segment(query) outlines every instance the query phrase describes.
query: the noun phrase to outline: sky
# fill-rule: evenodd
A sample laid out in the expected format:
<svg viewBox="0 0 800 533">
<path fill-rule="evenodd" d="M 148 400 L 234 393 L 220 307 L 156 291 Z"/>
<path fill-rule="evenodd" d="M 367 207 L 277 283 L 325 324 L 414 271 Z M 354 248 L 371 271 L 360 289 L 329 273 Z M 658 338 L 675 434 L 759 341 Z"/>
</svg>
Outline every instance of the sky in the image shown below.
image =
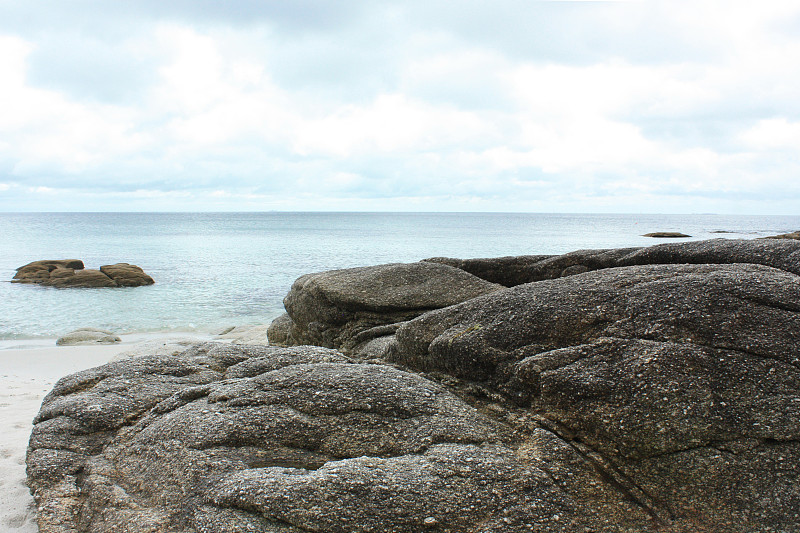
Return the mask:
<svg viewBox="0 0 800 533">
<path fill-rule="evenodd" d="M 692 1 L 378 0 L 169 0 L 0 0 L 0 211 L 500 211 L 527 212 L 800 214 L 800 1 Z"/>
</svg>

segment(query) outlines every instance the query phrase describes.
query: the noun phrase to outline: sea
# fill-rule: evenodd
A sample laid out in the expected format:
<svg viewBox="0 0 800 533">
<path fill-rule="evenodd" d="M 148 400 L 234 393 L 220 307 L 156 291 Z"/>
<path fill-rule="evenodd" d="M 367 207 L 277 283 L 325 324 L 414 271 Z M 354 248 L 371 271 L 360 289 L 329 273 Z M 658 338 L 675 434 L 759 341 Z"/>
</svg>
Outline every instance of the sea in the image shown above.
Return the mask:
<svg viewBox="0 0 800 533">
<path fill-rule="evenodd" d="M 743 216 L 723 215 L 483 213 L 395 213 L 250 212 L 244 213 L 0 213 L 0 349 L 14 346 L 21 340 L 57 337 L 81 327 L 103 328 L 119 334 L 180 333 L 212 334 L 230 326 L 266 324 L 283 312 L 282 301 L 294 280 L 305 273 L 394 262 L 412 262 L 435 256 L 466 258 L 534 254 L 562 254 L 576 249 L 651 246 L 665 241 L 641 236 L 655 231 L 678 231 L 692 236 L 688 240 L 719 238 L 754 238 L 800 230 L 800 216 Z M 82 259 L 88 269 L 119 262 L 137 264 L 157 281 L 148 287 L 101 289 L 58 289 L 9 282 L 18 267 L 40 259 Z"/>
</svg>

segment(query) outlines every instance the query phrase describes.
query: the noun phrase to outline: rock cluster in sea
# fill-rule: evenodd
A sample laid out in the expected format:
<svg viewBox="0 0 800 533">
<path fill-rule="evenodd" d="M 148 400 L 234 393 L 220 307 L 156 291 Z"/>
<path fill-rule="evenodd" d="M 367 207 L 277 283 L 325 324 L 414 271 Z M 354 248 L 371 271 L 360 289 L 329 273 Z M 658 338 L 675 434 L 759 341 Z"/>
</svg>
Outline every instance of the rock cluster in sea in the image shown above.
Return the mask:
<svg viewBox="0 0 800 533">
<path fill-rule="evenodd" d="M 82 260 L 39 260 L 18 268 L 11 281 L 15 283 L 29 283 L 60 288 L 130 287 L 152 285 L 155 281 L 138 266 L 125 263 L 119 263 L 101 266 L 99 270 L 86 269 Z"/>
<path fill-rule="evenodd" d="M 158 355 L 116 362 L 64 377 L 45 399 L 34 425 L 28 453 L 28 480 L 38 504 L 40 531 L 365 532 L 389 531 L 480 532 L 771 532 L 800 530 L 800 243 L 792 240 L 714 240 L 615 250 L 586 250 L 564 255 L 461 260 L 448 258 L 319 273 L 300 277 L 285 299 L 287 313 L 270 326 L 270 340 L 285 346 L 202 344 L 177 355 Z"/>
</svg>

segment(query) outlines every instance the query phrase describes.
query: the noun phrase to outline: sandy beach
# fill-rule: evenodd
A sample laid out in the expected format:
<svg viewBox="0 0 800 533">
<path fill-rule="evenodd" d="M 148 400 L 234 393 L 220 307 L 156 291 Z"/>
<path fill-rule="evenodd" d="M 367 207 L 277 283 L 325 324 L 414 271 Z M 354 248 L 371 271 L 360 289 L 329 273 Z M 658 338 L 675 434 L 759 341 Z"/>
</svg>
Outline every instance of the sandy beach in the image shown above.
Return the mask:
<svg viewBox="0 0 800 533">
<path fill-rule="evenodd" d="M 166 343 L 168 339 L 155 338 L 142 335 L 123 336 L 123 343 L 111 345 L 85 346 L 55 346 L 55 339 L 28 341 L 4 341 L 0 346 L 0 425 L 2 432 L 0 440 L 0 532 L 37 533 L 35 504 L 26 484 L 25 464 L 26 450 L 32 427 L 32 421 L 38 410 L 44 397 L 61 377 L 80 370 L 104 364 L 116 356 L 144 344 Z"/>
</svg>

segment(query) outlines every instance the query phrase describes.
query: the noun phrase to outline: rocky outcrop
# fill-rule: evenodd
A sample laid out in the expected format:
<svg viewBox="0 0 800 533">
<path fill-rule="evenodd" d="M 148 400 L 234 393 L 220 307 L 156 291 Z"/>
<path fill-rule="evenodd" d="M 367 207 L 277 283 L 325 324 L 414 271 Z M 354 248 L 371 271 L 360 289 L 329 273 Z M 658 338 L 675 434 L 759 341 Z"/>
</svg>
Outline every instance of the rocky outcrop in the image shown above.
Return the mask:
<svg viewBox="0 0 800 533">
<path fill-rule="evenodd" d="M 647 265 L 610 269 L 520 286 L 426 314 L 400 327 L 390 351 L 393 361 L 419 371 L 439 372 L 479 383 L 488 390 L 501 391 L 517 405 L 547 419 L 556 433 L 571 442 L 580 442 L 646 495 L 647 505 L 674 526 L 664 531 L 790 531 L 800 526 L 800 471 L 794 462 L 800 459 L 800 276 L 762 265 L 735 264 L 731 265 Z"/>
<path fill-rule="evenodd" d="M 85 269 L 83 262 L 79 260 L 44 260 L 30 263 L 17 269 L 16 273 L 11 281 L 15 283 L 30 283 L 59 288 L 90 288 L 113 287 L 134 287 L 154 284 L 154 280 L 138 266 L 122 263 L 101 266 L 99 270 Z"/>
<path fill-rule="evenodd" d="M 516 261 L 512 258 L 467 259 L 436 258 L 425 260 L 445 263 L 468 271 L 487 280 L 507 280 L 503 285 L 510 286 L 568 276 L 601 269 L 627 266 L 657 264 L 758 264 L 775 267 L 796 274 L 800 274 L 800 252 L 795 243 L 757 240 L 713 239 L 713 240 L 663 244 L 657 246 L 613 249 L 581 250 L 557 256 L 523 256 Z M 478 269 L 473 265 L 482 265 Z"/>
<path fill-rule="evenodd" d="M 800 231 L 796 231 L 794 232 L 788 233 L 771 236 L 765 237 L 767 239 L 785 239 L 800 240 Z"/>
<path fill-rule="evenodd" d="M 281 317 L 272 329 L 271 338 L 280 339 L 279 344 L 294 345 L 310 344 L 341 349 L 348 352 L 377 336 L 393 333 L 386 326 L 403 322 L 430 310 L 445 307 L 502 288 L 459 269 L 444 264 L 426 263 L 397 264 L 384 265 L 337 270 L 302 276 L 293 285 L 284 302 L 288 317 Z"/>
<path fill-rule="evenodd" d="M 651 232 L 653 233 L 648 233 L 641 236 L 655 238 L 688 238 L 692 236 L 678 232 Z"/>
<path fill-rule="evenodd" d="M 368 364 L 327 347 L 203 344 L 176 356 L 157 355 L 113 363 L 64 378 L 44 400 L 32 433 L 28 456 L 29 483 L 39 505 L 40 531 L 366 532 L 385 531 L 489 532 L 766 533 L 800 529 L 800 242 L 762 240 L 673 244 L 641 249 L 595 251 L 544 259 L 556 273 L 572 265 L 612 266 L 486 292 L 455 304 L 368 329 L 370 352 L 385 359 Z M 347 309 L 344 302 L 358 299 L 358 311 L 348 310 L 347 320 L 358 321 L 362 312 L 393 314 L 422 281 L 408 274 L 411 287 L 404 294 L 398 272 L 422 272 L 391 265 L 320 278 L 321 287 L 300 287 L 313 302 L 338 302 L 327 311 Z M 283 319 L 269 333 L 289 335 L 297 326 Z M 372 291 L 369 297 L 358 294 L 356 278 Z M 392 296 L 380 305 L 383 287 Z"/>
<path fill-rule="evenodd" d="M 105 344 L 115 344 L 121 342 L 121 338 L 109 331 L 93 328 L 81 328 L 65 335 L 57 339 L 56 344 L 60 346 L 90 345 Z"/>
</svg>

